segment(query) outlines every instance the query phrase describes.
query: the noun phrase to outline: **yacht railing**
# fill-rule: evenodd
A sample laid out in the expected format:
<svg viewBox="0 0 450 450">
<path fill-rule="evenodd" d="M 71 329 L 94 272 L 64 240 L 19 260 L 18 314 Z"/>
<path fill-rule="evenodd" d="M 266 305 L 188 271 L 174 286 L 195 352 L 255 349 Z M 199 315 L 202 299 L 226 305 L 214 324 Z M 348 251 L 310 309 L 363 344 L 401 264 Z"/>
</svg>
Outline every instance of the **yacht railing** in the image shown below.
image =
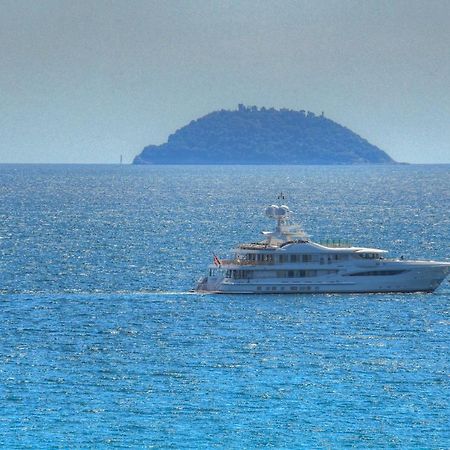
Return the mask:
<svg viewBox="0 0 450 450">
<path fill-rule="evenodd" d="M 346 241 L 330 239 L 326 239 L 326 240 L 318 242 L 320 245 L 331 248 L 345 248 L 352 247 L 352 244 Z"/>
<path fill-rule="evenodd" d="M 221 265 L 243 265 L 247 266 L 262 265 L 271 265 L 275 263 L 272 261 L 250 261 L 238 259 L 220 259 Z"/>
</svg>

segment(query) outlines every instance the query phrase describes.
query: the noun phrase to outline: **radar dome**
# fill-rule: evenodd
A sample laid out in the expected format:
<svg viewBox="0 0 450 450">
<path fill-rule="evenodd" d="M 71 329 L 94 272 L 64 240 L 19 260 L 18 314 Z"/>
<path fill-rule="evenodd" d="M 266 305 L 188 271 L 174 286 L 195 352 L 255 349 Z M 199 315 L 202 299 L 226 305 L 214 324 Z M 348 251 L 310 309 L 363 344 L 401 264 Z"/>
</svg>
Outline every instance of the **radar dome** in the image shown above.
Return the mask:
<svg viewBox="0 0 450 450">
<path fill-rule="evenodd" d="M 266 216 L 273 219 L 280 219 L 285 218 L 289 215 L 290 211 L 288 207 L 289 206 L 283 205 L 280 206 L 276 205 L 272 205 L 268 207 L 267 207 L 265 211 Z"/>
<path fill-rule="evenodd" d="M 270 218 L 276 218 L 277 216 L 278 206 L 276 205 L 272 205 L 268 207 L 267 207 L 265 211 L 266 216 Z"/>
</svg>

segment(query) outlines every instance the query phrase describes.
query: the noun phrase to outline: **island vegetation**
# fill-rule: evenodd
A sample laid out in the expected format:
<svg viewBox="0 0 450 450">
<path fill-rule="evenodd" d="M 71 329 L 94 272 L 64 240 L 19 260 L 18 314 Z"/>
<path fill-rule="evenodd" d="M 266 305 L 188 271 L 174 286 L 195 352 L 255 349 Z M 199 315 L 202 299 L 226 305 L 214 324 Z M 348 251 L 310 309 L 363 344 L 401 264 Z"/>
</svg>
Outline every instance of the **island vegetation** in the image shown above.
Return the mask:
<svg viewBox="0 0 450 450">
<path fill-rule="evenodd" d="M 388 154 L 347 128 L 327 118 L 323 114 L 317 115 L 310 111 L 282 109 L 250 107 L 239 104 L 237 110 L 222 110 L 213 112 L 191 122 L 168 137 L 168 142 L 161 145 L 149 145 L 134 159 L 133 164 L 312 164 L 383 164 L 395 162 Z"/>
</svg>

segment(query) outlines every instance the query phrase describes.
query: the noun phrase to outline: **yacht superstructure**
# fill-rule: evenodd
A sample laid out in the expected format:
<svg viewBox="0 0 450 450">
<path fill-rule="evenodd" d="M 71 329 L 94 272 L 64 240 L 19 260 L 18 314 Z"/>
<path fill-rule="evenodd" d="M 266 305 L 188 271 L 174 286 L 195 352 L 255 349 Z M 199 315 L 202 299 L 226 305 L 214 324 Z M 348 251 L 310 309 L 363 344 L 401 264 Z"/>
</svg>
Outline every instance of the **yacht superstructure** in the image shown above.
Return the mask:
<svg viewBox="0 0 450 450">
<path fill-rule="evenodd" d="M 229 259 L 221 259 L 214 254 L 214 263 L 209 266 L 207 275 L 198 282 L 196 291 L 218 293 L 317 293 L 396 292 L 432 292 L 440 285 L 450 271 L 450 262 L 422 261 L 384 258 L 387 251 L 375 248 L 355 247 L 344 244 L 320 244 L 312 241 L 299 225 L 291 222 L 291 211 L 287 205 L 271 205 L 266 210 L 266 216 L 276 221 L 275 231 L 261 233 L 266 237 L 260 242 L 239 244 L 233 251 L 233 257 Z"/>
</svg>

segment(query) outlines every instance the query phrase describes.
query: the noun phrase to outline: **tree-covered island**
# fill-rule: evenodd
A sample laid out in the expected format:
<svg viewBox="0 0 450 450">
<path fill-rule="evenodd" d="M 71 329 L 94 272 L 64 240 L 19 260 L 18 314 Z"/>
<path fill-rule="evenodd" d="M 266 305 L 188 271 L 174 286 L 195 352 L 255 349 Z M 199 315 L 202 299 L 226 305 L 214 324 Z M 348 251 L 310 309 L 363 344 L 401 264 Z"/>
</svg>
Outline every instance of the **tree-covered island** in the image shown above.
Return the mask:
<svg viewBox="0 0 450 450">
<path fill-rule="evenodd" d="M 135 157 L 133 164 L 310 164 L 382 164 L 396 163 L 388 154 L 347 128 L 327 118 L 323 114 L 317 115 L 309 111 L 296 111 L 285 109 L 247 107 L 241 104 L 236 111 L 222 110 L 213 112 L 193 121 L 169 136 L 168 142 L 158 146 L 152 145 L 145 147 L 141 153 Z"/>
</svg>

